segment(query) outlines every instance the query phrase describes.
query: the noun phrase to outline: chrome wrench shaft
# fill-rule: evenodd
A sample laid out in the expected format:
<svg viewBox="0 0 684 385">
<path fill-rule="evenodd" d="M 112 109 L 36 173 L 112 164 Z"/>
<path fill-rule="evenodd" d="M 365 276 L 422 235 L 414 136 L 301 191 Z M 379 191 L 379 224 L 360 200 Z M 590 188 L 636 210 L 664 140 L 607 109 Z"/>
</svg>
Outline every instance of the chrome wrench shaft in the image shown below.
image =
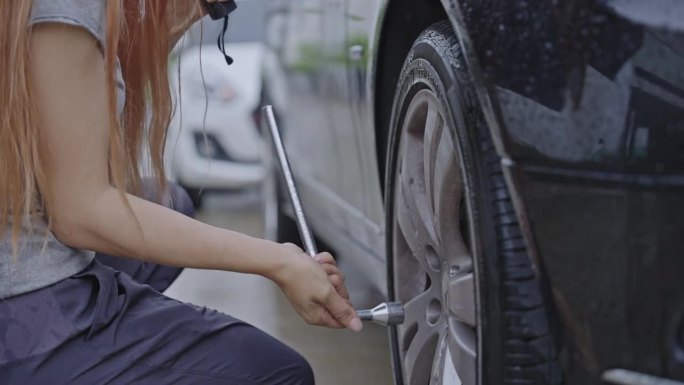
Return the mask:
<svg viewBox="0 0 684 385">
<path fill-rule="evenodd" d="M 305 217 L 301 202 L 285 149 L 283 144 L 282 139 L 275 117 L 272 106 L 268 105 L 262 109 L 263 114 L 270 132 L 273 145 L 286 185 L 299 232 L 304 245 L 305 251 L 312 257 L 317 255 L 318 251 L 311 232 Z"/>
<path fill-rule="evenodd" d="M 305 251 L 312 257 L 316 256 L 318 252 L 314 239 L 305 217 L 303 207 L 301 202 L 282 139 L 275 117 L 272 106 L 268 105 L 262 109 L 263 117 L 268 127 L 274 149 L 286 186 L 300 235 L 304 245 Z M 391 302 L 379 304 L 374 309 L 364 310 L 357 310 L 357 315 L 364 321 L 371 321 L 384 326 L 400 324 L 404 322 L 404 307 L 401 303 Z"/>
</svg>

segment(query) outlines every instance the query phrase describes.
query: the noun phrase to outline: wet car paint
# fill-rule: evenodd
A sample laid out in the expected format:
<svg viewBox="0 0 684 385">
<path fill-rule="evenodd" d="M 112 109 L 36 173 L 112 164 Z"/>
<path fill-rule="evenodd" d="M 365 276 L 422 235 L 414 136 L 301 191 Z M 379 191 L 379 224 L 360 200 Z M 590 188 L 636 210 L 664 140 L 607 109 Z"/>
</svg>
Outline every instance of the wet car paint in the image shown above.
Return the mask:
<svg viewBox="0 0 684 385">
<path fill-rule="evenodd" d="M 526 237 L 544 280 L 548 282 L 559 322 L 560 350 L 567 384 L 599 384 L 601 373 L 610 368 L 624 368 L 676 379 L 684 379 L 684 204 L 684 18 L 684 4 L 666 0 L 653 2 L 619 1 L 575 1 L 556 4 L 546 1 L 499 2 L 462 0 L 450 3 L 453 18 L 468 26 L 460 31 L 470 53 L 469 62 L 479 80 L 479 91 L 489 123 L 497 140 L 517 202 L 518 214 L 527 228 Z"/>
<path fill-rule="evenodd" d="M 521 191 L 525 198 L 529 216 L 539 254 L 551 289 L 562 331 L 562 356 L 568 384 L 596 384 L 601 373 L 609 368 L 628 368 L 636 371 L 681 379 L 683 374 L 682 347 L 682 312 L 684 308 L 684 293 L 682 289 L 682 273 L 684 265 L 681 253 L 683 243 L 681 231 L 684 226 L 684 207 L 681 203 L 682 191 L 663 187 L 645 187 L 607 181 L 595 181 L 588 183 L 584 180 L 537 172 L 525 172 L 520 178 Z"/>
</svg>

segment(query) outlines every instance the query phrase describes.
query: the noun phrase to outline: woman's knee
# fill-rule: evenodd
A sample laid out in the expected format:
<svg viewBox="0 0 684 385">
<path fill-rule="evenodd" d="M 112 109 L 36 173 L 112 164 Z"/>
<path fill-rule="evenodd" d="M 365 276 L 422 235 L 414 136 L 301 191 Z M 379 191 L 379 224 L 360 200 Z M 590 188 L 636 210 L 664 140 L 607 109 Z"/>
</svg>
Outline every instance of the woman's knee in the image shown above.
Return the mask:
<svg viewBox="0 0 684 385">
<path fill-rule="evenodd" d="M 304 357 L 297 353 L 297 357 L 295 361 L 296 369 L 293 370 L 297 372 L 297 376 L 300 381 L 292 385 L 315 385 L 314 373 L 309 363 Z"/>
<path fill-rule="evenodd" d="M 277 371 L 283 374 L 282 378 L 278 379 L 277 384 L 290 385 L 315 385 L 314 373 L 309 363 L 302 355 L 295 351 L 290 349 L 289 354 L 287 358 L 288 364 L 283 367 L 278 369 Z"/>
<path fill-rule="evenodd" d="M 239 366 L 247 378 L 251 379 L 258 383 L 266 385 L 315 385 L 313 370 L 305 358 L 300 354 L 280 341 L 258 329 L 246 324 L 242 324 L 232 329 L 230 338 L 237 349 Z"/>
</svg>

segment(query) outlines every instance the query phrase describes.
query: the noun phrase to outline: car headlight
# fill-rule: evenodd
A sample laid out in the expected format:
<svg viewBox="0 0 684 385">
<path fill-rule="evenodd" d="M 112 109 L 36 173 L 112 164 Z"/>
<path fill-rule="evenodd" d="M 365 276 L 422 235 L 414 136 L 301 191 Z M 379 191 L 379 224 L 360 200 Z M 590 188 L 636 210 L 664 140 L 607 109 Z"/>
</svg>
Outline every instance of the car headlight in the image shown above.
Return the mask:
<svg viewBox="0 0 684 385">
<path fill-rule="evenodd" d="M 197 81 L 193 81 L 190 87 L 192 97 L 196 98 L 203 102 L 205 99 L 222 103 L 229 103 L 237 97 L 237 93 L 234 87 L 229 83 L 225 81 L 217 82 L 213 82 L 209 79 L 206 79 L 204 85 L 201 80 Z"/>
</svg>

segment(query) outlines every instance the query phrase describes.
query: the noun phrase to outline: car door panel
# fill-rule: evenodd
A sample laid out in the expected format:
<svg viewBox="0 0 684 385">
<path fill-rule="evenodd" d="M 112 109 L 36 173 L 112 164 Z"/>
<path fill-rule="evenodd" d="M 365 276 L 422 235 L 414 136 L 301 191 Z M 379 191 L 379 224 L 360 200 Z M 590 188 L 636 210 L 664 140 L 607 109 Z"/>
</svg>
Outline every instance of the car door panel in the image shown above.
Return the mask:
<svg viewBox="0 0 684 385">
<path fill-rule="evenodd" d="M 375 131 L 375 104 L 373 91 L 374 59 L 379 35 L 380 22 L 383 8 L 386 4 L 386 0 L 348 0 L 347 23 L 347 47 L 350 63 L 348 67 L 349 101 L 349 112 L 358 143 L 359 153 L 358 176 L 360 185 L 356 192 L 359 196 L 362 211 L 365 217 L 366 231 L 363 241 L 381 260 L 385 261 L 385 212 L 381 186 L 383 182 L 380 178 L 377 157 Z"/>
<path fill-rule="evenodd" d="M 292 168 L 301 190 L 302 200 L 306 210 L 315 213 L 319 213 L 329 218 L 339 227 L 346 226 L 342 212 L 328 197 L 340 188 L 339 161 L 335 136 L 324 126 L 328 120 L 326 102 L 328 97 L 324 58 L 325 43 L 324 34 L 325 0 L 288 1 L 279 62 L 284 78 L 284 96 L 276 107 L 281 118 L 284 144 L 287 150 Z"/>
<path fill-rule="evenodd" d="M 334 248 L 338 255 L 358 260 L 362 264 L 369 259 L 372 267 L 364 271 L 377 271 L 369 276 L 375 282 L 384 275 L 375 250 L 367 250 L 368 233 L 378 234 L 377 226 L 367 219 L 363 207 L 363 197 L 358 174 L 361 168 L 358 137 L 350 118 L 346 26 L 346 0 L 307 0 L 303 1 L 289 1 L 283 6 L 282 0 L 274 12 L 284 13 L 283 26 L 268 36 L 269 41 L 281 41 L 269 45 L 276 64 L 268 65 L 267 74 L 280 74 L 265 82 L 269 100 L 275 103 L 291 165 L 299 186 L 304 208 L 316 234 Z M 359 247 L 349 247 L 350 241 Z M 272 21 L 268 25 L 278 24 Z"/>
</svg>

